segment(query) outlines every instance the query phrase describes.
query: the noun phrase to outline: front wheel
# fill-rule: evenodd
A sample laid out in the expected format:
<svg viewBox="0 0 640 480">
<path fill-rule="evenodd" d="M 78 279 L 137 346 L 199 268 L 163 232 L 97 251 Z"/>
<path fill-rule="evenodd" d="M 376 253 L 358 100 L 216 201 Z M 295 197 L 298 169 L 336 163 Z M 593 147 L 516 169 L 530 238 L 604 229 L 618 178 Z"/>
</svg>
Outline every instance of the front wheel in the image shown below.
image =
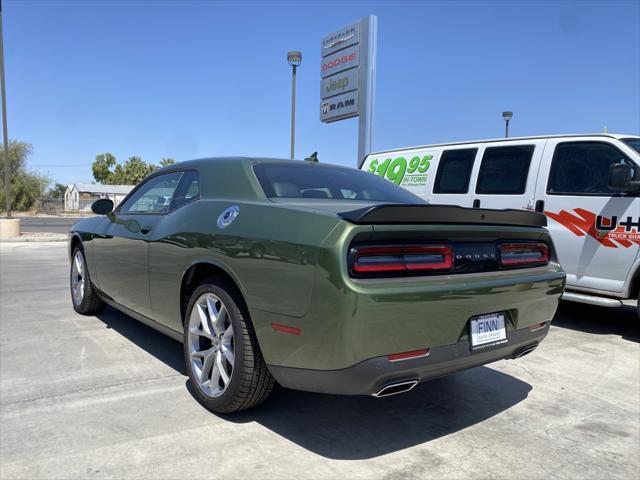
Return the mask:
<svg viewBox="0 0 640 480">
<path fill-rule="evenodd" d="M 267 398 L 274 386 L 274 380 L 267 368 L 263 358 L 245 306 L 240 295 L 231 283 L 221 278 L 212 278 L 207 280 L 192 293 L 188 306 L 185 320 L 184 337 L 184 353 L 189 377 L 194 387 L 194 393 L 199 402 L 208 409 L 217 413 L 229 413 L 257 406 Z"/>
<path fill-rule="evenodd" d="M 93 315 L 101 311 L 106 306 L 96 292 L 91 282 L 85 256 L 83 250 L 77 247 L 73 252 L 70 273 L 70 283 L 71 297 L 74 310 L 79 313 L 85 315 Z"/>
</svg>

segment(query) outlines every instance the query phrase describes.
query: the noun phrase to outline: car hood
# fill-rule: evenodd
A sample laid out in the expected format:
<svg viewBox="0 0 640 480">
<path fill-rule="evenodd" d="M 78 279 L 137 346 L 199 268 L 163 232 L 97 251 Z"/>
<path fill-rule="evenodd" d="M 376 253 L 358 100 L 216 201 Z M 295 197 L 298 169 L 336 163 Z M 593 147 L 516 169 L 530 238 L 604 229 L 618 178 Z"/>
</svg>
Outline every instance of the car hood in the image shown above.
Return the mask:
<svg viewBox="0 0 640 480">
<path fill-rule="evenodd" d="M 107 217 L 100 215 L 102 216 L 98 216 L 83 218 L 74 223 L 70 229 L 70 231 L 75 232 L 94 232 L 98 225 Z"/>
</svg>

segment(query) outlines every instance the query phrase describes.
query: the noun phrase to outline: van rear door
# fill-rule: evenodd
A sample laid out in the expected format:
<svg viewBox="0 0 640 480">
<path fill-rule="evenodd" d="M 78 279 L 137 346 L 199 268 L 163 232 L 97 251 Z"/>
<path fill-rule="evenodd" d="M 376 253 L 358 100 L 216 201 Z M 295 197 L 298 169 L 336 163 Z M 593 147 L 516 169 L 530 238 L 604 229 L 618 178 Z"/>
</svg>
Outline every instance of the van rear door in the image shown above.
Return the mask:
<svg viewBox="0 0 640 480">
<path fill-rule="evenodd" d="M 625 195 L 610 190 L 607 185 L 609 168 L 612 163 L 627 162 L 636 167 L 636 178 L 640 178 L 640 156 L 614 139 L 599 137 L 549 138 L 543 157 L 535 197 L 538 210 L 543 210 L 549 220 L 549 226 L 559 259 L 567 274 L 568 287 L 602 290 L 622 296 L 629 284 L 627 279 L 638 254 L 640 243 L 640 200 L 639 196 Z"/>
</svg>

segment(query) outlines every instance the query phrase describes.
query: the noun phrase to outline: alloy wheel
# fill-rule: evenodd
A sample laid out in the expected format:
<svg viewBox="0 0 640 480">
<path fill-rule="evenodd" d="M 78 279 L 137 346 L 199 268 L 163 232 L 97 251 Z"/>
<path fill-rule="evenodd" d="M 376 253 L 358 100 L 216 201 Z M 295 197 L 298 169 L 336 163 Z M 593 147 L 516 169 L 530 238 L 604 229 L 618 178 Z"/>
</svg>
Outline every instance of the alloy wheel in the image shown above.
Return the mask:
<svg viewBox="0 0 640 480">
<path fill-rule="evenodd" d="M 213 398 L 221 396 L 229 386 L 233 372 L 235 357 L 235 352 L 231 319 L 227 308 L 219 297 L 212 293 L 203 293 L 195 302 L 189 317 L 188 347 L 190 366 L 195 380 L 200 390 L 206 395 Z"/>
<path fill-rule="evenodd" d="M 71 274 L 71 282 L 72 298 L 75 305 L 80 305 L 83 301 L 85 289 L 85 266 L 84 257 L 81 251 L 79 249 L 75 254 L 73 260 Z"/>
</svg>

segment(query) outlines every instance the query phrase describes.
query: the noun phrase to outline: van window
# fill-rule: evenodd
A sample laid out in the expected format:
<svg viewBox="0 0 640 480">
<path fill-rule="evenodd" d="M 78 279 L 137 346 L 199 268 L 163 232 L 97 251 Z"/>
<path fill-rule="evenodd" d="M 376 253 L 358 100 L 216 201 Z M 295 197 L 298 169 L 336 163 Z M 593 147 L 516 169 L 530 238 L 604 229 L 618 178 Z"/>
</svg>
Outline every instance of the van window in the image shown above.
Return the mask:
<svg viewBox="0 0 640 480">
<path fill-rule="evenodd" d="M 477 180 L 476 193 L 481 194 L 524 195 L 531 160 L 535 145 L 519 145 L 515 146 L 492 147 L 485 150 Z"/>
<path fill-rule="evenodd" d="M 622 141 L 635 150 L 639 153 L 640 153 L 640 138 L 624 138 L 620 140 Z"/>
<path fill-rule="evenodd" d="M 619 192 L 608 189 L 609 169 L 612 164 L 624 162 L 633 165 L 620 151 L 608 143 L 600 142 L 568 142 L 557 144 L 552 161 L 547 188 L 547 193 L 553 195 L 591 195 L 610 196 Z M 635 177 L 639 176 L 636 171 Z"/>
<path fill-rule="evenodd" d="M 468 192 L 469 182 L 472 169 L 477 151 L 476 147 L 472 149 L 462 149 L 448 150 L 444 151 L 441 157 L 437 171 L 433 193 L 456 194 L 463 194 Z"/>
</svg>

